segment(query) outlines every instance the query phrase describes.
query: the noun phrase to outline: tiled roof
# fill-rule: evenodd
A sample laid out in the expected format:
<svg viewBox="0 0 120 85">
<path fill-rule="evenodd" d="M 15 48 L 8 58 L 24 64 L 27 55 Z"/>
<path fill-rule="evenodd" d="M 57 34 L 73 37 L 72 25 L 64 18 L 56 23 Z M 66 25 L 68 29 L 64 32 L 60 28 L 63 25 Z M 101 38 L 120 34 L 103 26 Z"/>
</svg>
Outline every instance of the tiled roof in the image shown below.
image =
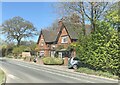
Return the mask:
<svg viewBox="0 0 120 85">
<path fill-rule="evenodd" d="M 47 42 L 50 43 L 48 42 L 53 42 L 57 41 L 57 39 L 59 35 L 60 29 L 61 31 L 64 26 L 66 28 L 69 35 L 71 39 L 78 39 L 78 36 L 82 29 L 81 30 L 81 25 L 79 24 L 73 24 L 67 23 L 63 23 L 63 26 L 60 28 L 54 29 L 56 30 L 51 30 L 43 29 L 41 33 L 42 33 L 46 43 Z M 90 29 L 90 25 L 86 25 L 86 30 L 89 30 Z M 90 31 L 85 31 L 88 32 Z"/>
<path fill-rule="evenodd" d="M 69 24 L 71 23 L 67 24 L 69 23 L 64 23 L 65 26 L 71 39 L 78 39 L 78 36 L 82 29 L 81 30 L 81 25 L 79 24 Z"/>
<path fill-rule="evenodd" d="M 64 23 L 65 26 L 71 39 L 78 39 L 79 37 L 79 35 L 82 31 L 81 24 L 74 24 L 70 23 L 72 24 L 68 23 Z M 90 32 L 90 25 L 85 25 L 86 30 L 86 34 L 89 34 Z"/>
<path fill-rule="evenodd" d="M 45 42 L 55 42 L 58 34 L 57 35 L 57 30 L 51 30 L 53 31 L 47 30 L 42 30 L 42 33 L 45 40 Z"/>
</svg>

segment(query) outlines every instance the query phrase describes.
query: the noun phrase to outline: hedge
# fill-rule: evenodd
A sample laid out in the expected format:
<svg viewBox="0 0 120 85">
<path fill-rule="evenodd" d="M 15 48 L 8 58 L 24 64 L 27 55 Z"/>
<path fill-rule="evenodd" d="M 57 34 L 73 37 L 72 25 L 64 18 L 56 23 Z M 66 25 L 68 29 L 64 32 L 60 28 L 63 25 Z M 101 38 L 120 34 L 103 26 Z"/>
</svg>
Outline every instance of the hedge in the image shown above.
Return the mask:
<svg viewBox="0 0 120 85">
<path fill-rule="evenodd" d="M 81 61 L 89 66 L 89 68 L 91 68 L 95 70 L 101 70 L 103 71 L 112 73 L 112 74 L 120 76 L 120 55 L 119 57 L 120 51 L 120 38 L 119 40 L 120 33 L 119 33 L 115 30 L 112 28 L 111 28 L 109 24 L 105 22 L 100 22 L 97 29 L 93 33 L 88 36 L 80 36 L 79 40 L 78 41 L 76 46 L 75 46 L 77 54 L 77 56 L 79 56 L 80 61 Z"/>
<path fill-rule="evenodd" d="M 61 58 L 55 58 L 49 57 L 46 57 L 42 58 L 44 64 L 47 65 L 62 65 L 63 63 L 63 59 Z"/>
</svg>

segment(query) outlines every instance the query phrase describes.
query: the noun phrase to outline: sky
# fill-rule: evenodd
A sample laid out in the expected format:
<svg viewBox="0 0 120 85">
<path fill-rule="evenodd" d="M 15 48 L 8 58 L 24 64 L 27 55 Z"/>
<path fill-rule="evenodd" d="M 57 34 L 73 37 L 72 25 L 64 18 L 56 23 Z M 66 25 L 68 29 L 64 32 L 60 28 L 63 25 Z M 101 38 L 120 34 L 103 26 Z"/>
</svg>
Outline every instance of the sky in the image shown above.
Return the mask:
<svg viewBox="0 0 120 85">
<path fill-rule="evenodd" d="M 39 32 L 40 30 L 50 26 L 57 18 L 58 20 L 58 14 L 56 13 L 55 12 L 54 4 L 56 4 L 56 2 L 2 2 L 2 19 L 0 19 L 0 24 L 6 20 L 10 19 L 16 16 L 19 16 L 33 23 L 35 27 L 36 27 Z M 38 36 L 31 39 L 34 39 L 34 41 L 37 41 L 38 37 Z"/>
</svg>

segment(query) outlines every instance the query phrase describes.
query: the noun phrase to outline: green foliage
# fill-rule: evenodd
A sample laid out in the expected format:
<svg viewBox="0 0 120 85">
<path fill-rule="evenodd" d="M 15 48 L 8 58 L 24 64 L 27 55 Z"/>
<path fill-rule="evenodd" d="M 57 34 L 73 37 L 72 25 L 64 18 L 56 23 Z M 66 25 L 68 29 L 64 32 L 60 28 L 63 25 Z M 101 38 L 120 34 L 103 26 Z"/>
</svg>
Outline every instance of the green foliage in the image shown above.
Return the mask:
<svg viewBox="0 0 120 85">
<path fill-rule="evenodd" d="M 31 50 L 31 48 L 30 47 L 26 47 L 24 50 L 24 52 L 30 52 Z"/>
<path fill-rule="evenodd" d="M 102 22 L 98 22 L 97 26 L 97 30 L 93 33 L 88 36 L 80 36 L 80 38 L 76 46 L 77 55 L 78 55 L 80 60 L 86 64 L 88 64 L 90 68 L 97 70 L 109 71 L 110 72 L 114 74 L 119 75 L 120 73 L 120 61 L 119 63 L 120 58 L 119 53 L 120 55 L 120 48 L 119 50 L 120 45 L 120 41 L 118 36 L 118 32 L 112 28 L 111 28 L 110 24 L 103 21 Z"/>
<path fill-rule="evenodd" d="M 46 57 L 42 59 L 44 64 L 51 65 L 62 65 L 63 63 L 63 59 L 61 58 L 54 58 L 50 57 Z"/>
<path fill-rule="evenodd" d="M 2 55 L 3 57 L 9 55 L 11 55 L 12 51 L 15 46 L 14 44 L 10 43 L 11 44 L 1 46 L 2 50 Z"/>
<path fill-rule="evenodd" d="M 25 20 L 22 18 L 18 16 L 16 17 L 12 17 L 14 18 L 5 21 L 2 25 L 2 33 L 5 34 L 6 34 L 8 40 L 16 40 L 17 41 L 17 45 L 19 46 L 21 42 L 22 39 L 24 38 L 31 37 L 37 34 L 37 33 L 36 29 L 32 23 L 26 20 Z"/>
<path fill-rule="evenodd" d="M 22 41 L 22 45 L 18 46 L 13 45 L 15 46 L 11 45 L 11 49 L 12 48 L 6 55 L 4 53 L 4 56 L 6 56 L 10 54 L 12 55 L 13 53 L 15 57 L 16 55 L 17 58 L 21 56 L 18 56 L 23 52 L 29 52 L 33 55 L 35 55 L 36 52 L 35 51 L 36 43 L 32 41 Z M 8 45 L 7 47 L 4 47 L 2 48 L 3 52 L 6 52 L 7 48 L 8 49 Z M 23 44 L 23 42 L 24 42 L 24 43 Z M 10 44 L 9 46 L 10 47 Z"/>
<path fill-rule="evenodd" d="M 5 83 L 5 74 L 0 68 L 0 85 L 2 85 L 2 83 Z"/>
<path fill-rule="evenodd" d="M 24 52 L 31 52 L 31 55 L 35 55 L 36 53 L 35 49 L 36 47 L 36 42 L 29 40 L 31 41 L 22 41 L 21 44 L 22 45 L 27 47 L 24 49 Z"/>
<path fill-rule="evenodd" d="M 60 45 L 55 49 L 59 50 L 64 49 L 64 46 L 62 45 Z"/>
<path fill-rule="evenodd" d="M 22 45 L 18 47 L 15 47 L 12 52 L 17 55 L 21 54 L 25 49 L 27 47 Z"/>
<path fill-rule="evenodd" d="M 120 13 L 120 9 L 119 11 L 120 6 L 120 2 L 115 2 L 109 9 L 106 14 L 105 16 L 105 20 L 111 24 L 111 26 L 117 29 L 118 29 L 117 26 L 118 24 L 119 26 L 120 20 L 120 15 L 119 17 Z"/>
<path fill-rule="evenodd" d="M 114 75 L 109 72 L 97 71 L 87 68 L 81 67 L 75 71 L 77 71 L 77 72 L 89 74 L 93 75 L 104 76 L 105 77 L 117 79 L 118 77 Z"/>
</svg>

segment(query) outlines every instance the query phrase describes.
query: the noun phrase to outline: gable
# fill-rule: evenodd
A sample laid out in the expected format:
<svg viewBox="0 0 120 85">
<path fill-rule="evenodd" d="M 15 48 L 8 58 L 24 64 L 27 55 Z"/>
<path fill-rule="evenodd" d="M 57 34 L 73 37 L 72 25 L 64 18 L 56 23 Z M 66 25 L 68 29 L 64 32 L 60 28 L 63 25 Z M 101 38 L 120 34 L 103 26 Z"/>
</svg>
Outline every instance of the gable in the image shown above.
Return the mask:
<svg viewBox="0 0 120 85">
<path fill-rule="evenodd" d="M 40 37 L 38 43 L 39 46 L 42 47 L 46 46 L 46 45 L 43 34 L 41 32 Z"/>
<path fill-rule="evenodd" d="M 78 37 L 79 34 L 82 30 L 80 24 L 74 24 L 68 23 L 64 23 L 67 30 L 71 39 L 78 39 L 79 35 Z"/>
<path fill-rule="evenodd" d="M 66 43 L 71 43 L 71 40 L 69 35 L 65 27 L 64 27 L 62 28 L 61 29 L 60 34 L 58 36 L 58 42 L 56 43 L 61 44 L 62 42 L 62 38 L 64 37 L 68 37 L 68 42 Z"/>
<path fill-rule="evenodd" d="M 46 29 L 42 30 L 37 43 L 37 45 L 40 41 L 41 33 L 43 37 L 44 35 L 44 42 L 48 44 L 56 43 L 59 42 L 60 44 L 61 40 L 60 40 L 62 36 L 68 36 L 69 40 L 68 38 L 69 42 L 71 42 L 71 40 L 77 40 L 79 37 L 79 35 L 82 31 L 81 25 L 79 24 L 66 23 L 62 23 L 62 24 L 58 29 L 54 30 L 50 30 Z M 85 27 L 89 29 L 90 25 L 86 25 L 88 27 Z M 86 33 L 88 34 L 87 30 Z"/>
</svg>

